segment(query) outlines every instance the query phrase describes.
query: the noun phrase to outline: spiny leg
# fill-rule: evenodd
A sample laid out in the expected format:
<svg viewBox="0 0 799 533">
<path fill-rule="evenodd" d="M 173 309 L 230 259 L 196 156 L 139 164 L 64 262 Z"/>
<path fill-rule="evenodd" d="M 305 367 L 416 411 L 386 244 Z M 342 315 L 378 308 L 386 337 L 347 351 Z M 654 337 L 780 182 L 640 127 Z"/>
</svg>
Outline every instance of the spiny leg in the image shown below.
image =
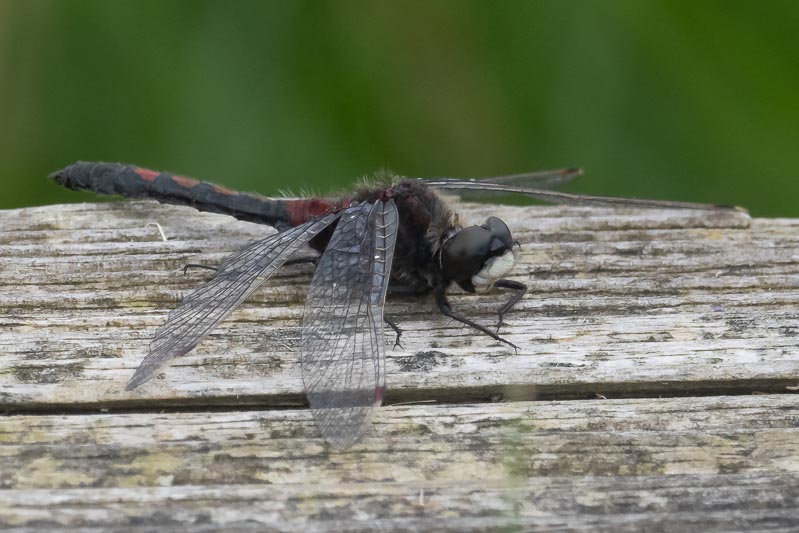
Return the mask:
<svg viewBox="0 0 799 533">
<path fill-rule="evenodd" d="M 394 282 L 390 282 L 387 293 L 392 296 L 417 296 L 425 293 L 429 291 L 429 287 L 425 287 L 421 288 L 416 286 Z M 384 320 L 389 327 L 395 332 L 396 336 L 394 346 L 394 348 L 398 347 L 401 349 L 400 339 L 403 332 L 393 319 L 384 316 Z"/>
<path fill-rule="evenodd" d="M 211 266 L 209 265 L 190 263 L 191 264 L 186 264 L 183 268 L 183 272 L 184 276 L 187 275 L 188 270 L 191 268 L 207 269 L 208 270 L 218 271 L 218 267 Z"/>
<path fill-rule="evenodd" d="M 406 284 L 402 284 L 394 282 L 390 282 L 387 293 L 392 296 L 416 296 L 424 294 L 430 291 L 430 287 L 428 286 L 421 287 Z"/>
<path fill-rule="evenodd" d="M 294 259 L 287 260 L 284 264 L 284 266 L 287 266 L 299 264 L 306 264 L 310 263 L 316 266 L 319 262 L 320 258 L 319 256 L 305 256 L 307 257 L 302 257 Z"/>
<path fill-rule="evenodd" d="M 473 328 L 483 333 L 496 340 L 504 343 L 514 348 L 518 352 L 518 347 L 512 343 L 504 339 L 487 328 L 470 320 L 454 311 L 447 299 L 443 286 L 439 286 L 434 289 L 435 299 L 440 311 L 446 316 Z"/>
<path fill-rule="evenodd" d="M 504 315 L 508 312 L 521 300 L 528 290 L 528 287 L 522 283 L 516 281 L 504 279 L 501 279 L 495 282 L 494 287 L 516 291 L 511 297 L 497 312 L 499 319 L 497 325 L 497 333 L 503 322 Z"/>
<path fill-rule="evenodd" d="M 313 263 L 314 265 L 318 264 L 319 258 L 318 256 L 307 256 L 286 261 L 283 266 L 287 266 L 291 265 L 300 264 Z M 218 267 L 208 265 L 191 263 L 184 265 L 183 271 L 185 276 L 189 268 L 197 268 L 218 271 Z"/>
<path fill-rule="evenodd" d="M 403 349 L 400 343 L 400 339 L 403 332 L 401 328 L 394 322 L 394 320 L 388 317 L 384 316 L 384 322 L 396 333 L 395 342 L 393 348 L 400 347 L 398 348 Z"/>
</svg>

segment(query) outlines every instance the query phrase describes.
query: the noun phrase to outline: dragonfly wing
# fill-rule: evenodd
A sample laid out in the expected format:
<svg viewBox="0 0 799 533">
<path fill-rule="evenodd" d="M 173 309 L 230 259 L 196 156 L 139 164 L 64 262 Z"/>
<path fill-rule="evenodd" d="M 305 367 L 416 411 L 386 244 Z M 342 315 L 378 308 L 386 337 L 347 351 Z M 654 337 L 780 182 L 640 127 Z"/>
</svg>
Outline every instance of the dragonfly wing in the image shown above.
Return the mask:
<svg viewBox="0 0 799 533">
<path fill-rule="evenodd" d="M 442 177 L 438 178 L 419 178 L 423 181 L 427 183 L 443 181 L 455 181 L 460 182 L 465 181 L 469 183 L 490 183 L 507 185 L 521 187 L 528 187 L 540 189 L 549 189 L 554 188 L 571 181 L 583 173 L 582 169 L 578 168 L 564 168 L 559 169 L 491 177 L 480 178 L 473 180 L 463 180 L 459 179 Z"/>
<path fill-rule="evenodd" d="M 424 180 L 428 186 L 438 189 L 443 189 L 498 192 L 525 195 L 540 200 L 553 203 L 583 206 L 591 206 L 610 207 L 621 206 L 645 208 L 686 209 L 711 210 L 742 210 L 732 206 L 700 203 L 655 200 L 602 196 L 591 196 L 554 191 L 538 188 L 474 180 L 463 180 L 447 178 Z"/>
<path fill-rule="evenodd" d="M 156 371 L 167 362 L 190 351 L 252 293 L 259 285 L 265 281 L 288 259 L 312 238 L 332 223 L 341 215 L 338 211 L 288 230 L 251 243 L 225 260 L 212 280 L 187 295 L 178 307 L 170 312 L 166 321 L 157 331 L 150 345 L 148 353 L 125 388 L 130 391 L 152 378 Z"/>
<path fill-rule="evenodd" d="M 366 430 L 373 408 L 380 404 L 385 386 L 384 365 L 383 309 L 389 280 L 398 224 L 397 208 L 393 200 L 355 206 L 344 211 L 333 235 L 316 269 L 307 297 L 301 336 L 301 360 L 303 381 L 315 421 L 325 439 L 335 448 L 344 449 L 360 439 Z"/>
</svg>

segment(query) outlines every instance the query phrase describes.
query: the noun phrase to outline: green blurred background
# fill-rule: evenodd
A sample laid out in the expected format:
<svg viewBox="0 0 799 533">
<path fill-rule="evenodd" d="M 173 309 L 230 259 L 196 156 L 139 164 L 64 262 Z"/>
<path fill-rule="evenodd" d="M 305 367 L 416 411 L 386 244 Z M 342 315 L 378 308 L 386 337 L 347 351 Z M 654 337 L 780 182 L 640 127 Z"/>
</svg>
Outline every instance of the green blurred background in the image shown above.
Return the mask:
<svg viewBox="0 0 799 533">
<path fill-rule="evenodd" d="M 580 192 L 740 204 L 760 216 L 799 216 L 799 105 L 799 1 L 704 1 L 353 1 L 0 0 L 0 208 L 92 199 L 90 195 L 61 190 L 44 176 L 76 160 L 125 161 L 270 194 L 285 187 L 327 189 L 347 186 L 355 177 L 386 167 L 407 175 L 482 176 L 574 165 L 584 166 L 587 175 L 567 189 Z"/>
</svg>

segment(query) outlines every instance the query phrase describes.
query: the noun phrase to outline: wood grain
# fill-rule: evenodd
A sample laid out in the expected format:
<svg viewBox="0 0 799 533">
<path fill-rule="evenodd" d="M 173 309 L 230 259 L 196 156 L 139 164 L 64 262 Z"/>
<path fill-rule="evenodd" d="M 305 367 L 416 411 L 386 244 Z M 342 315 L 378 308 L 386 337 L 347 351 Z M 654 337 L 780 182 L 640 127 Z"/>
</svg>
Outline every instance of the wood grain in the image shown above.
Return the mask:
<svg viewBox="0 0 799 533">
<path fill-rule="evenodd" d="M 752 219 L 738 212 L 633 211 L 555 207 L 489 207 L 464 204 L 459 211 L 477 221 L 492 212 L 510 221 L 516 238 L 522 242 L 522 258 L 512 277 L 529 284 L 530 292 L 500 331 L 520 348 L 518 353 L 439 315 L 431 297 L 391 299 L 386 310 L 403 328 L 402 348 L 387 351 L 389 401 L 488 398 L 509 389 L 524 398 L 580 398 L 594 395 L 643 395 L 741 390 L 781 391 L 799 375 L 796 353 L 799 330 L 799 221 Z M 191 354 L 164 370 L 163 377 L 131 393 L 122 388 L 145 353 L 152 333 L 183 295 L 209 277 L 207 271 L 180 272 L 187 262 L 215 264 L 242 244 L 273 230 L 225 217 L 146 202 L 54 206 L 0 212 L 0 336 L 2 391 L 0 400 L 6 409 L 119 407 L 128 405 L 297 404 L 303 401 L 297 352 L 302 307 L 312 266 L 291 266 L 260 290 Z M 506 295 L 453 295 L 453 304 L 471 317 L 490 325 Z M 162 226 L 170 240 L 162 242 L 155 223 Z"/>
<path fill-rule="evenodd" d="M 440 316 L 431 297 L 390 299 L 385 311 L 403 327 L 402 348 L 387 350 L 388 403 L 426 402 L 380 408 L 365 439 L 350 450 L 332 453 L 321 440 L 304 405 L 297 352 L 301 314 L 312 266 L 286 267 L 195 350 L 135 392 L 124 392 L 124 385 L 145 353 L 151 336 L 180 298 L 210 275 L 204 270 L 180 271 L 185 263 L 215 264 L 240 246 L 274 230 L 225 217 L 146 202 L 65 205 L 0 211 L 0 409 L 7 413 L 0 428 L 0 527 L 140 530 L 301 529 L 483 530 L 487 529 L 728 530 L 798 527 L 799 433 L 799 220 L 750 218 L 745 213 L 555 207 L 457 206 L 462 216 L 479 222 L 491 213 L 506 220 L 523 247 L 512 278 L 527 283 L 531 289 L 500 331 L 520 348 L 519 353 Z M 469 295 L 453 292 L 451 303 L 472 319 L 491 325 L 507 294 Z M 156 222 L 169 239 L 162 241 Z"/>
<path fill-rule="evenodd" d="M 662 523 L 725 528 L 794 523 L 799 503 L 799 395 L 758 395 L 734 397 L 508 403 L 447 406 L 397 406 L 381 409 L 366 439 L 345 452 L 330 452 L 318 436 L 307 411 L 284 410 L 86 415 L 33 415 L 8 417 L 0 435 L 0 452 L 4 464 L 0 495 L 0 527 L 25 526 L 44 520 L 68 527 L 196 524 L 226 528 L 233 525 L 322 528 L 421 528 L 425 525 L 456 530 L 528 525 L 571 528 L 602 527 L 632 530 Z"/>
</svg>

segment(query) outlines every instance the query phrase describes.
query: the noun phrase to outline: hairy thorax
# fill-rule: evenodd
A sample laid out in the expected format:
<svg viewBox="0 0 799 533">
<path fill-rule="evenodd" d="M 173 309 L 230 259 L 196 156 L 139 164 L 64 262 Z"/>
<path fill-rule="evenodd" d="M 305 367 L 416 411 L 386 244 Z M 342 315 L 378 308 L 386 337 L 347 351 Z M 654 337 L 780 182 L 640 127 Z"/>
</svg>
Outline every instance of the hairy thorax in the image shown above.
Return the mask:
<svg viewBox="0 0 799 533">
<path fill-rule="evenodd" d="M 359 189 L 354 198 L 357 201 L 377 201 L 390 186 L 392 196 L 397 205 L 399 216 L 399 225 L 391 275 L 391 291 L 396 292 L 424 292 L 432 288 L 440 276 L 440 250 L 443 243 L 456 224 L 455 215 L 436 192 L 419 181 L 410 179 L 395 179 L 392 184 L 366 185 Z"/>
</svg>

